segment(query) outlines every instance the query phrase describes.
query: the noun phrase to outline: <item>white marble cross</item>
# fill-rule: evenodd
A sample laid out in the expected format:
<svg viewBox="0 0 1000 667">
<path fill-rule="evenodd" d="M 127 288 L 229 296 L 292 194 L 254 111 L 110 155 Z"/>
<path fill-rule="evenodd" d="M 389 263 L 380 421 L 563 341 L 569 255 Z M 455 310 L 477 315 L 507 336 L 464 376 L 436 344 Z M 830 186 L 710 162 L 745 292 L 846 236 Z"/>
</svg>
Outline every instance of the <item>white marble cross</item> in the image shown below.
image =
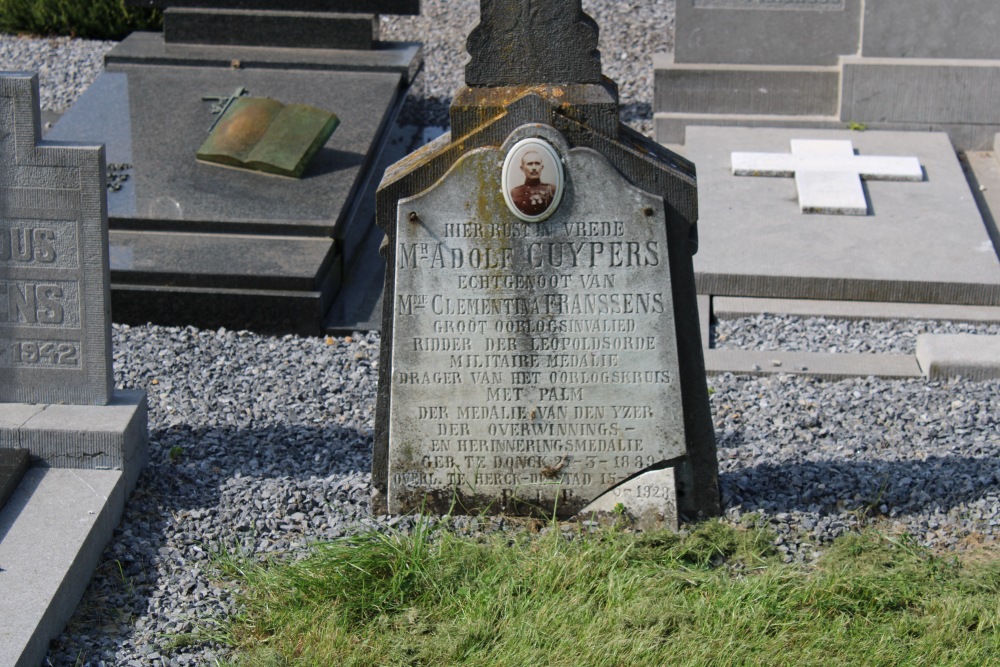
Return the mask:
<svg viewBox="0 0 1000 667">
<path fill-rule="evenodd" d="M 801 212 L 849 215 L 867 215 L 868 206 L 861 180 L 923 181 L 923 171 L 917 157 L 856 156 L 851 140 L 793 140 L 790 154 L 732 152 L 732 173 L 736 176 L 756 176 L 795 177 Z"/>
</svg>

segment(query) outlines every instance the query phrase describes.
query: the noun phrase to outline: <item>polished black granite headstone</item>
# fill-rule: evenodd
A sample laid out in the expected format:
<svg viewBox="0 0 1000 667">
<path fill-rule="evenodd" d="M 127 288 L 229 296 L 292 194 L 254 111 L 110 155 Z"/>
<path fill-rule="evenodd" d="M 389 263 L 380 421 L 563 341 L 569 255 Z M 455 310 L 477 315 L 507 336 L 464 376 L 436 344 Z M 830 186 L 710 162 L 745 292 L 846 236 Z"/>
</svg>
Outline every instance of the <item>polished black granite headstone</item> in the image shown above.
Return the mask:
<svg viewBox="0 0 1000 667">
<path fill-rule="evenodd" d="M 419 15 L 419 0 L 126 0 L 128 5 L 151 7 L 211 7 L 215 8 L 271 10 L 349 12 L 406 15 Z"/>
<path fill-rule="evenodd" d="M 299 48 L 370 49 L 376 46 L 379 35 L 379 13 L 419 14 L 419 1 L 303 0 L 284 2 L 277 0 L 132 0 L 131 4 L 164 8 L 164 41 L 169 44 L 204 44 Z"/>
<path fill-rule="evenodd" d="M 0 448 L 0 507 L 1 509 L 20 481 L 28 467 L 29 461 L 29 451 L 25 449 L 10 449 Z"/>
<path fill-rule="evenodd" d="M 372 50 L 240 47 L 214 44 L 167 44 L 159 33 L 134 33 L 108 54 L 104 72 L 45 138 L 106 143 L 109 165 L 126 165 L 120 189 L 108 191 L 114 321 L 237 327 L 263 331 L 313 333 L 370 319 L 370 314 L 340 303 L 338 320 L 326 321 L 342 283 L 352 283 L 342 272 L 369 262 L 360 253 L 370 254 L 374 191 L 381 177 L 378 161 L 406 92 L 422 61 L 418 44 L 380 43 Z M 214 119 L 207 96 L 226 96 L 242 86 L 253 96 L 311 105 L 336 113 L 342 122 L 300 179 L 291 179 L 197 163 L 194 156 Z M 372 3 L 385 10 L 393 3 Z"/>
<path fill-rule="evenodd" d="M 237 9 L 229 10 L 192 8 L 188 9 L 168 8 L 164 15 L 164 38 L 167 43 L 214 44 L 300 48 L 371 49 L 378 37 L 379 19 L 375 14 L 350 14 L 292 11 L 258 11 Z"/>
</svg>

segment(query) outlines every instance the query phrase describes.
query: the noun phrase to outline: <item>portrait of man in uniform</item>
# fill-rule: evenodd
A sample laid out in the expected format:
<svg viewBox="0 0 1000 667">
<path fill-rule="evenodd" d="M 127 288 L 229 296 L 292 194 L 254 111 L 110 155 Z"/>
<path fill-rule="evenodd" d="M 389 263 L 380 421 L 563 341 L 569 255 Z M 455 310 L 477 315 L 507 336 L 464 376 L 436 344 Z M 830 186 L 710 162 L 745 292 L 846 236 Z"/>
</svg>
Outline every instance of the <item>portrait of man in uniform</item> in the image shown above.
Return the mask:
<svg viewBox="0 0 1000 667">
<path fill-rule="evenodd" d="M 563 175 L 559 157 L 553 148 L 541 139 L 530 138 L 521 141 L 510 150 L 504 165 L 503 185 L 505 199 L 512 212 L 518 217 L 526 221 L 539 221 L 546 218 L 553 213 L 561 198 L 563 185 Z"/>
<path fill-rule="evenodd" d="M 524 183 L 513 188 L 510 194 L 515 206 L 523 213 L 528 216 L 536 216 L 541 214 L 551 205 L 555 195 L 556 189 L 555 185 L 541 181 L 544 168 L 541 152 L 536 149 L 529 149 L 521 155 L 520 169 L 524 175 Z"/>
</svg>

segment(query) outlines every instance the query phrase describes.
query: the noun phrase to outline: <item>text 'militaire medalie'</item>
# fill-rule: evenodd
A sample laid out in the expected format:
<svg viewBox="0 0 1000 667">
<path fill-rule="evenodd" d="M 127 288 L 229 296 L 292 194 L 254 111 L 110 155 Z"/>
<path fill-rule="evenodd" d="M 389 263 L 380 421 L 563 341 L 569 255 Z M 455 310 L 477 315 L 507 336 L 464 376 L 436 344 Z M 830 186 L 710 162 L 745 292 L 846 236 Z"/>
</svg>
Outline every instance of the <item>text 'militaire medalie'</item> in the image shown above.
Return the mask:
<svg viewBox="0 0 1000 667">
<path fill-rule="evenodd" d="M 630 186 L 595 150 L 562 148 L 557 153 L 566 166 L 562 192 L 551 193 L 556 210 L 543 221 L 525 221 L 505 192 L 525 187 L 501 173 L 502 152 L 484 148 L 464 156 L 442 182 L 424 194 L 400 203 L 396 253 L 396 315 L 393 357 L 389 502 L 433 490 L 445 497 L 455 489 L 470 504 L 510 509 L 522 506 L 580 508 L 620 482 L 656 464 L 685 454 L 669 264 L 662 200 Z"/>
</svg>

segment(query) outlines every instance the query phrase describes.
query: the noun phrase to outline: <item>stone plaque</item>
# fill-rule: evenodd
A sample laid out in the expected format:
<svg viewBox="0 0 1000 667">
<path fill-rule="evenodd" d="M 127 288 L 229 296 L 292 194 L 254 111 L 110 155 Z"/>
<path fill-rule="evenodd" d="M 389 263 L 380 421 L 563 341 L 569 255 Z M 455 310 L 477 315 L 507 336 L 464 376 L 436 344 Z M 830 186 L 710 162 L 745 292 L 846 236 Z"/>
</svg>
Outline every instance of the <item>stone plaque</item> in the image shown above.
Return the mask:
<svg viewBox="0 0 1000 667">
<path fill-rule="evenodd" d="M 398 203 L 389 431 L 388 510 L 393 513 L 414 510 L 471 512 L 485 510 L 570 516 L 638 474 L 685 456 L 685 436 L 663 198 L 633 188 L 600 153 L 588 148 L 569 148 L 560 134 L 546 125 L 530 125 L 513 132 L 501 149 L 486 147 L 466 153 L 432 188 Z M 510 153 L 529 137 L 549 146 L 562 165 L 561 197 L 552 197 L 543 220 L 525 220 L 515 214 L 503 187 L 512 185 Z M 539 181 L 544 185 L 551 178 L 543 168 Z M 675 508 L 676 498 L 663 500 Z"/>
<path fill-rule="evenodd" d="M 990 60 L 1000 58 L 1000 44 L 996 38 L 1000 27 L 1000 5 L 994 0 L 950 0 L 944 3 L 937 0 L 866 0 L 864 7 L 864 29 L 862 37 L 862 55 L 871 58 L 892 58 L 975 59 Z M 984 63 L 971 64 L 981 67 Z M 944 93 L 943 99 L 951 99 Z"/>
<path fill-rule="evenodd" d="M 107 214 L 104 193 L 105 163 L 103 147 L 39 142 L 37 78 L 29 75 L 0 76 L 0 402 L 59 403 L 107 405 L 112 394 L 110 330 Z"/>
<path fill-rule="evenodd" d="M 845 6 L 845 0 L 693 0 L 693 7 L 711 9 L 717 8 L 738 9 L 787 10 L 808 10 L 812 11 L 835 10 L 843 10 Z"/>
<path fill-rule="evenodd" d="M 854 55 L 859 51 L 861 35 L 861 0 L 676 0 L 675 62 L 679 64 L 724 64 L 836 66 L 841 55 Z"/>
</svg>

